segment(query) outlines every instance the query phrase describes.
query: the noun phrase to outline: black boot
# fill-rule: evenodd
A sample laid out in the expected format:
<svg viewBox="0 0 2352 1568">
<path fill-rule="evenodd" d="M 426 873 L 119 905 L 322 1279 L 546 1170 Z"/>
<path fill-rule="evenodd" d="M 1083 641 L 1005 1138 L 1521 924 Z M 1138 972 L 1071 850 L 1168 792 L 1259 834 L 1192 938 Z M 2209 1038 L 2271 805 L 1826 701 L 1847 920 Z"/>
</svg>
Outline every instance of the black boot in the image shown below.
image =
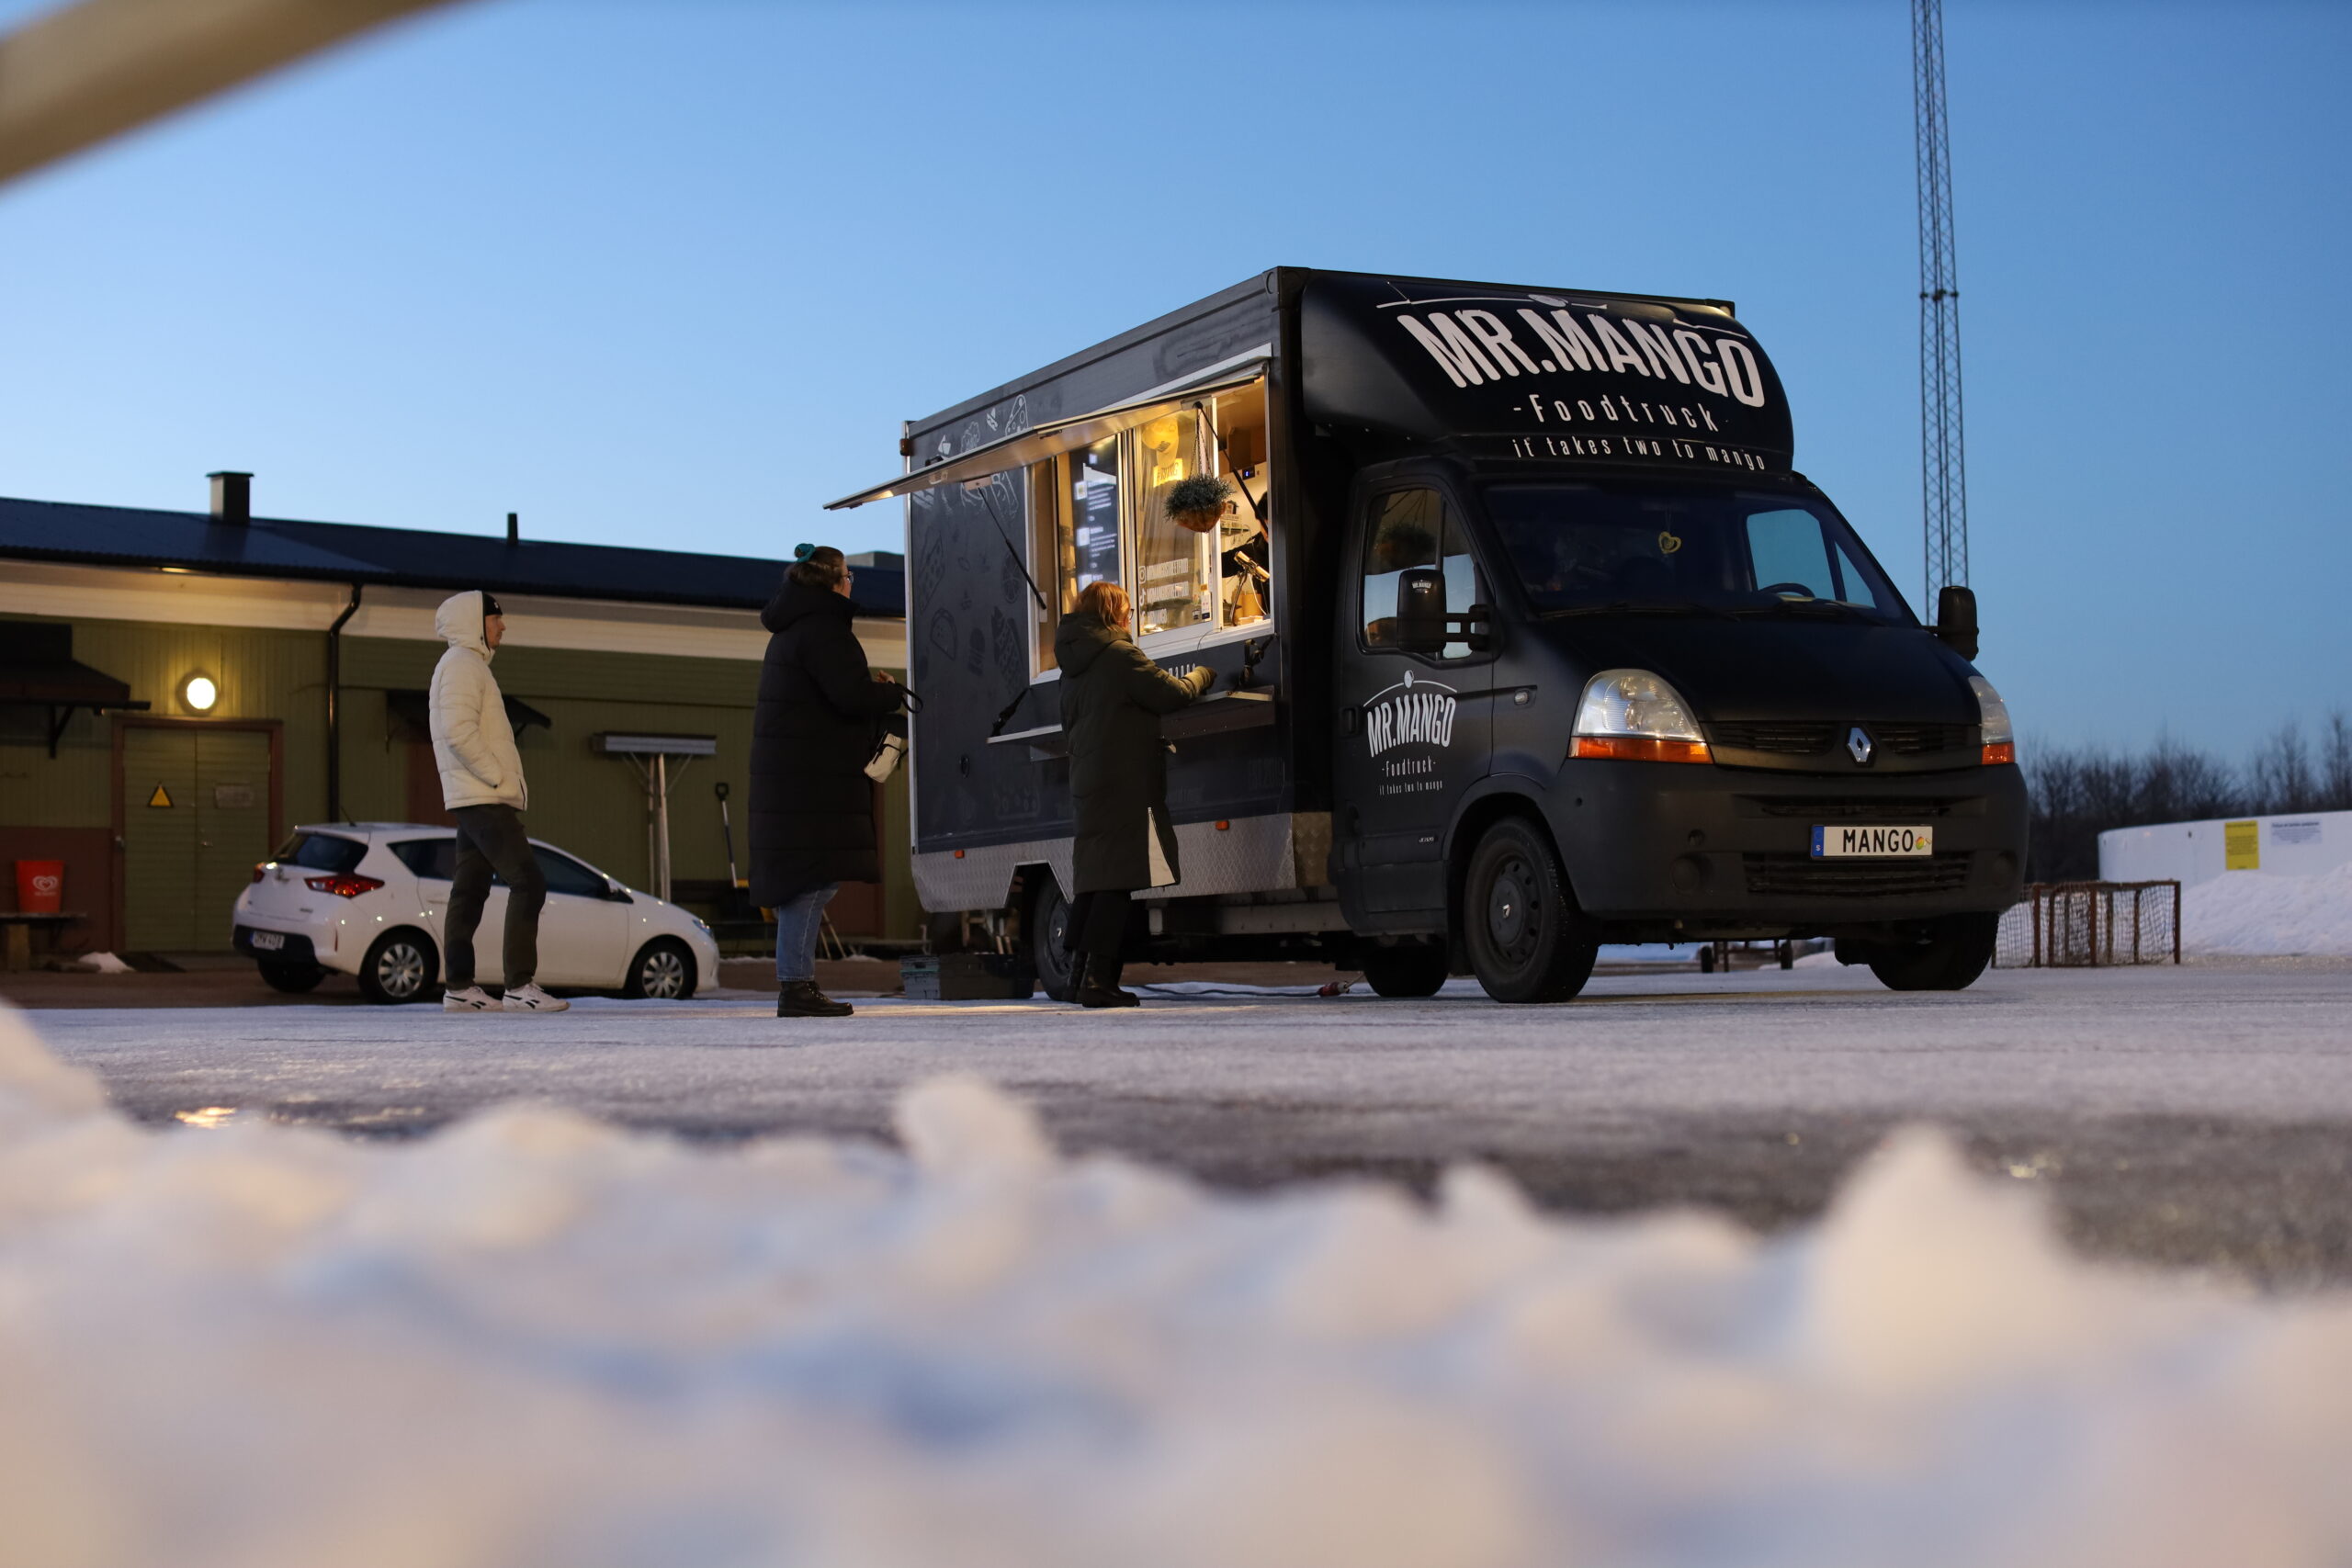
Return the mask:
<svg viewBox="0 0 2352 1568">
<path fill-rule="evenodd" d="M 1140 998 L 1136 995 L 1119 988 L 1119 978 L 1123 964 L 1119 960 L 1088 954 L 1076 999 L 1080 1006 L 1089 1008 L 1120 1008 L 1139 1006 Z"/>
<path fill-rule="evenodd" d="M 854 1010 L 850 1004 L 827 998 L 812 980 L 786 983 L 780 987 L 776 1013 L 777 1017 L 841 1017 L 853 1015 Z"/>
</svg>

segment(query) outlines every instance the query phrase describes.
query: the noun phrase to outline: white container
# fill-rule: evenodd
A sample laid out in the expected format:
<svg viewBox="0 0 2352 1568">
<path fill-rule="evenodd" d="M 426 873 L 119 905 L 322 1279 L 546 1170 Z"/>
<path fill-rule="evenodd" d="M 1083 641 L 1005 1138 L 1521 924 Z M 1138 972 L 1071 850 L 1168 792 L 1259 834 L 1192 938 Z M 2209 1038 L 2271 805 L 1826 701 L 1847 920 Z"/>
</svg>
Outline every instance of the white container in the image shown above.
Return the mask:
<svg viewBox="0 0 2352 1568">
<path fill-rule="evenodd" d="M 2178 880 L 2186 886 L 2210 881 L 2229 870 L 2256 870 L 2287 874 L 2316 874 L 2352 863 L 2352 812 L 2342 811 L 2174 823 L 2110 830 L 2099 835 L 2100 878 L 2109 881 Z"/>
</svg>

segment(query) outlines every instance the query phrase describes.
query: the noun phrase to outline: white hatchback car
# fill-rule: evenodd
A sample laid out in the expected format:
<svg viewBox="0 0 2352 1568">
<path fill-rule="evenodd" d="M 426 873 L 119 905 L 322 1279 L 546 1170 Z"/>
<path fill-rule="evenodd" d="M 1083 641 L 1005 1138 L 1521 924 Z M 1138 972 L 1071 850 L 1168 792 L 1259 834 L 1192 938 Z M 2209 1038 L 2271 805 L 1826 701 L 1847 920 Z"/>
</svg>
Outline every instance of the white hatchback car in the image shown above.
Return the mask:
<svg viewBox="0 0 2352 1568">
<path fill-rule="evenodd" d="M 370 823 L 300 827 L 277 859 L 259 864 L 234 908 L 234 949 L 256 960 L 265 981 L 283 992 L 310 991 L 331 971 L 354 975 L 368 1000 L 390 1004 L 428 999 L 438 987 L 455 852 L 454 830 L 427 825 Z M 680 908 L 638 891 L 549 845 L 531 840 L 549 890 L 539 925 L 539 985 L 554 987 L 617 990 L 628 996 L 683 998 L 718 981 L 719 953 L 707 924 Z M 506 886 L 494 880 L 475 939 L 479 980 L 500 985 Z"/>
</svg>

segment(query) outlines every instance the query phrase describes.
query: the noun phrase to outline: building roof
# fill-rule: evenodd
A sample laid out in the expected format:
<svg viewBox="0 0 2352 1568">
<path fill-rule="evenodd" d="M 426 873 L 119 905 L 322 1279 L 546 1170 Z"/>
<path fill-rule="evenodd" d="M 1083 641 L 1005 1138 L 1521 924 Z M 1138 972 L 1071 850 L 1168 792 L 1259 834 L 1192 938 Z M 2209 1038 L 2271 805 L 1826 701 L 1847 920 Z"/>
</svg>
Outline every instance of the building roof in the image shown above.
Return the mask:
<svg viewBox="0 0 2352 1568">
<path fill-rule="evenodd" d="M 456 591 L 478 587 L 497 593 L 744 609 L 763 607 L 786 563 L 764 558 L 534 540 L 258 517 L 239 525 L 204 513 L 0 498 L 0 558 L 136 568 L 174 567 L 204 573 Z M 868 615 L 904 616 L 904 571 L 861 564 L 856 570 L 856 597 Z"/>
</svg>

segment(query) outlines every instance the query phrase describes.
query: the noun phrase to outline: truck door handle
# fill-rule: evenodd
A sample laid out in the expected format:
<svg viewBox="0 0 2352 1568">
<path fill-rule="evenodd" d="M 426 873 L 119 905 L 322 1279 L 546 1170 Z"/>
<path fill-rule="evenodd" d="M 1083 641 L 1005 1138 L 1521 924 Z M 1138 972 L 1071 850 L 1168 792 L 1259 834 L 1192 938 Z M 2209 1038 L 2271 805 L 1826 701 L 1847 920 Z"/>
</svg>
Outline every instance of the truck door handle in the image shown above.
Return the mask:
<svg viewBox="0 0 2352 1568">
<path fill-rule="evenodd" d="M 1344 736 L 1355 736 L 1362 732 L 1363 718 L 1363 709 L 1359 706 L 1351 705 L 1344 711 L 1342 728 Z"/>
</svg>

